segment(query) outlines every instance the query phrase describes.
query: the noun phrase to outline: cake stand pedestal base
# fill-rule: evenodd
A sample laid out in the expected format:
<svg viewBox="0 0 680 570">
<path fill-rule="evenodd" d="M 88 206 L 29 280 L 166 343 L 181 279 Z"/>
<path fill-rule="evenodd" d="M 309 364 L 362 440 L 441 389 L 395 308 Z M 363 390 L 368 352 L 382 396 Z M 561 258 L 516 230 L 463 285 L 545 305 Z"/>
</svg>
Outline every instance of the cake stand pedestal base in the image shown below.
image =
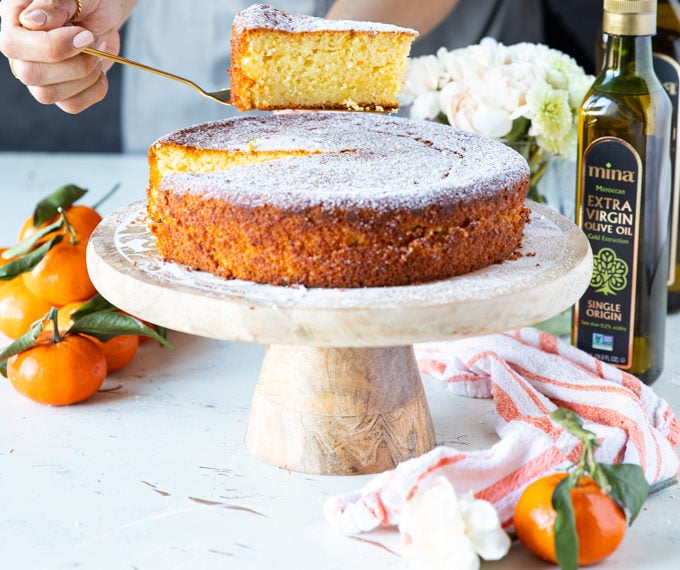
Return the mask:
<svg viewBox="0 0 680 570">
<path fill-rule="evenodd" d="M 393 468 L 402 461 L 429 451 L 435 444 L 432 423 L 413 350 L 413 344 L 493 333 L 541 322 L 572 306 L 587 288 L 592 274 L 592 252 L 586 235 L 569 220 L 546 207 L 528 202 L 533 214 L 525 229 L 521 254 L 517 258 L 472 273 L 435 282 L 397 287 L 334 289 L 275 286 L 222 278 L 161 260 L 149 228 L 145 202 L 138 202 L 111 214 L 99 225 L 88 241 L 88 271 L 97 290 L 117 307 L 150 323 L 191 334 L 234 341 L 263 343 L 268 346 L 252 405 L 246 439 L 247 448 L 258 457 L 278 467 L 307 473 L 341 475 L 374 473 Z"/>
<path fill-rule="evenodd" d="M 337 348 L 274 344 L 268 346 L 253 399 L 245 443 L 251 453 L 269 463 L 298 472 L 343 475 L 375 473 L 393 468 L 401 461 L 418 456 L 432 449 L 435 443 L 433 426 L 412 346 L 371 348 Z"/>
</svg>

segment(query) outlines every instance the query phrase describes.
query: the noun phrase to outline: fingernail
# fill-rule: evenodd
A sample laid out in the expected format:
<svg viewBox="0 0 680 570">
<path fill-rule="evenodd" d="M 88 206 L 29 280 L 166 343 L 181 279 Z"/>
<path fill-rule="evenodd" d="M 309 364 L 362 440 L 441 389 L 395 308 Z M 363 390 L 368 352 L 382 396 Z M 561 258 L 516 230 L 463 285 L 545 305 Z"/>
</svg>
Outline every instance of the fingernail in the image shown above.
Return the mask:
<svg viewBox="0 0 680 570">
<path fill-rule="evenodd" d="M 94 36 L 89 30 L 84 30 L 76 35 L 73 39 L 73 48 L 79 49 L 89 45 L 95 40 Z"/>
<path fill-rule="evenodd" d="M 48 16 L 46 12 L 42 10 L 34 10 L 22 15 L 22 19 L 29 20 L 33 23 L 38 26 L 42 26 L 47 22 Z"/>
</svg>

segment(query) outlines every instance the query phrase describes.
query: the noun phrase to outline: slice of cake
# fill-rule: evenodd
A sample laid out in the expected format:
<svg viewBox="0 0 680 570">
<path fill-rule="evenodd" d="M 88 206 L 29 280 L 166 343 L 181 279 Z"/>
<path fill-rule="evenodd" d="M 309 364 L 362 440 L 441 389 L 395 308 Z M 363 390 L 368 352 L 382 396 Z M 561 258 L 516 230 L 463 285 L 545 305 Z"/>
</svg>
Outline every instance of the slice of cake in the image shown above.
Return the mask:
<svg viewBox="0 0 680 570">
<path fill-rule="evenodd" d="M 393 110 L 398 109 L 398 96 L 403 87 L 411 44 L 417 36 L 417 31 L 379 23 L 332 20 L 296 14 L 289 14 L 264 4 L 256 4 L 238 13 L 233 22 L 231 46 L 232 62 L 230 71 L 232 103 L 238 110 L 317 109 Z"/>
<path fill-rule="evenodd" d="M 152 145 L 149 152 L 150 184 L 148 191 L 148 212 L 159 253 L 168 260 L 225 277 L 278 285 L 302 285 L 310 287 L 361 287 L 407 285 L 441 279 L 475 270 L 512 257 L 521 243 L 528 212 L 524 205 L 529 179 L 528 163 L 519 154 L 502 143 L 444 125 L 374 113 L 302 112 L 236 118 L 189 127 L 168 135 Z"/>
</svg>

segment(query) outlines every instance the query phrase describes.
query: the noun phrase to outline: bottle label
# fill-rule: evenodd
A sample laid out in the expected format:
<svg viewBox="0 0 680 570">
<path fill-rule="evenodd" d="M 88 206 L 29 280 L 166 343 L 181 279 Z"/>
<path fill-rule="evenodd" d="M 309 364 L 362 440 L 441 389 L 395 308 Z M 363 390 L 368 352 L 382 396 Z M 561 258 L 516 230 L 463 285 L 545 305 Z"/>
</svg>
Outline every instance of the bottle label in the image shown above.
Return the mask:
<svg viewBox="0 0 680 570">
<path fill-rule="evenodd" d="M 643 175 L 641 157 L 630 144 L 616 137 L 605 137 L 594 140 L 586 149 L 582 160 L 580 203 L 576 219 L 591 243 L 594 260 L 593 275 L 588 289 L 576 305 L 574 315 L 574 331 L 576 346 L 602 361 L 627 369 L 632 365 L 633 334 L 640 203 Z"/>
<path fill-rule="evenodd" d="M 680 264 L 680 249 L 678 245 L 678 239 L 680 220 L 680 168 L 678 163 L 680 155 L 677 151 L 678 141 L 678 129 L 680 118 L 678 111 L 679 94 L 678 89 L 680 81 L 680 64 L 674 59 L 664 54 L 654 52 L 653 57 L 654 71 L 670 98 L 673 111 L 672 115 L 670 152 L 671 156 L 671 224 L 669 286 L 680 280 L 680 275 L 676 275 L 676 266 Z"/>
</svg>

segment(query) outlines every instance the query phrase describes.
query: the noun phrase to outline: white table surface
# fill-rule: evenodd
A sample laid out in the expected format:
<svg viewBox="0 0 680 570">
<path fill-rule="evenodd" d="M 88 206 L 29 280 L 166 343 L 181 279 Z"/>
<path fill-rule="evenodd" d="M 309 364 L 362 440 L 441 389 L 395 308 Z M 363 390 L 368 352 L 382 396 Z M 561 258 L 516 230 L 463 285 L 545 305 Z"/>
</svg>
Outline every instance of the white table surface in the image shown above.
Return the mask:
<svg viewBox="0 0 680 570">
<path fill-rule="evenodd" d="M 150 342 L 143 345 L 133 363 L 108 377 L 102 390 L 84 404 L 61 408 L 45 407 L 21 397 L 0 377 L 0 569 L 26 570 L 43 569 L 253 569 L 257 568 L 396 569 L 409 567 L 401 558 L 398 531 L 386 529 L 354 537 L 343 536 L 324 520 L 321 507 L 328 496 L 361 488 L 372 476 L 341 477 L 298 474 L 271 466 L 250 455 L 243 443 L 249 407 L 264 349 L 262 345 L 222 341 L 169 332 L 177 351 L 171 352 Z M 12 245 L 20 226 L 38 199 L 62 184 L 75 183 L 91 190 L 81 202 L 92 204 L 118 182 L 123 186 L 100 210 L 104 214 L 144 197 L 147 172 L 144 156 L 59 155 L 0 153 L 0 245 Z M 675 486 L 651 496 L 620 548 L 598 569 L 672 569 L 680 564 L 680 487 Z M 442 385 L 428 378 L 424 379 L 438 443 L 472 449 L 488 447 L 496 441 L 491 401 L 464 399 L 447 392 Z M 680 315 L 669 316 L 665 372 L 653 387 L 680 413 Z M 503 561 L 482 563 L 482 569 L 551 569 L 516 544 Z"/>
</svg>

